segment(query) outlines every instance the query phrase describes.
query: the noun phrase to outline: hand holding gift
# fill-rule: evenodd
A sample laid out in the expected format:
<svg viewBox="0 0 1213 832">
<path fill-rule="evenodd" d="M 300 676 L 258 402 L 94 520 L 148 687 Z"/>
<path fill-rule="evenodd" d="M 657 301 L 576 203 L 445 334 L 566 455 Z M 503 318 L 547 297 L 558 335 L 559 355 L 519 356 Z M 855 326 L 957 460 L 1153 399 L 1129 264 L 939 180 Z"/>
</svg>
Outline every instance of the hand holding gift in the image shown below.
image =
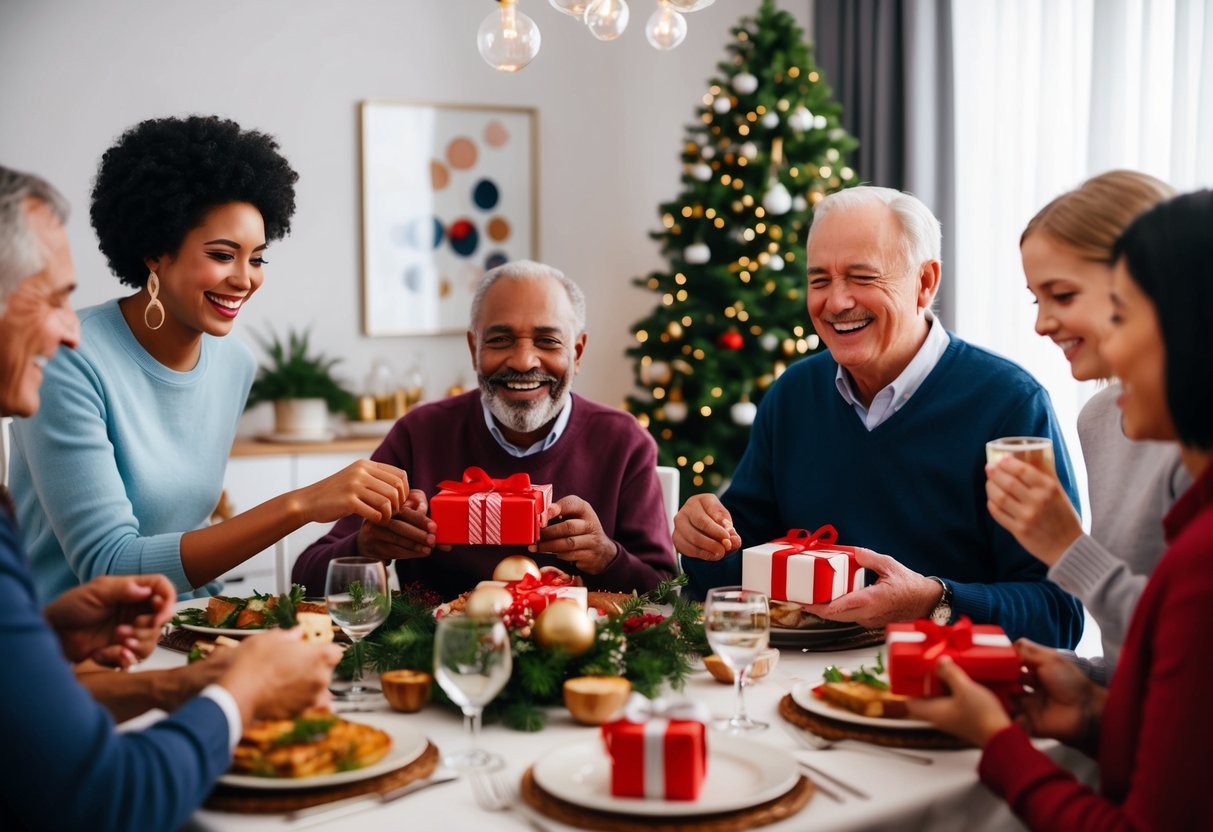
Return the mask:
<svg viewBox="0 0 1213 832">
<path fill-rule="evenodd" d="M 602 736 L 612 763 L 611 794 L 618 797 L 638 797 L 669 800 L 697 800 L 706 775 L 707 757 L 705 724 L 709 718 L 706 706 L 691 702 L 667 703 L 660 699 L 650 700 L 635 692 L 628 701 L 621 718 L 601 726 Z"/>
<path fill-rule="evenodd" d="M 576 496 L 567 496 L 547 508 L 547 522 L 561 517 L 560 522 L 547 525 L 540 532 L 540 544 L 529 546 L 531 552 L 548 552 L 574 565 L 584 574 L 597 575 L 609 567 L 618 554 L 619 548 L 616 542 L 607 536 L 597 515 L 588 502 Z"/>
<path fill-rule="evenodd" d="M 552 492 L 551 484 L 532 484 L 527 474 L 521 473 L 502 479 L 491 478 L 482 468 L 470 467 L 465 470 L 461 481 L 446 480 L 439 483 L 440 492 L 430 500 L 430 514 L 437 527 L 435 532 L 436 544 L 443 545 L 486 544 L 491 545 L 529 545 L 538 542 L 541 528 L 546 525 Z"/>
<path fill-rule="evenodd" d="M 826 604 L 807 606 L 806 611 L 828 620 L 854 622 L 869 628 L 880 628 L 892 622 L 902 622 L 928 616 L 939 600 L 941 593 L 940 583 L 905 567 L 893 558 L 864 548 L 853 547 L 855 564 L 877 575 L 876 581 L 867 587 L 859 586 L 855 590 Z"/>
<path fill-rule="evenodd" d="M 833 526 L 826 525 L 811 533 L 803 529 L 791 529 L 787 535 L 772 542 L 746 548 L 742 553 L 742 588 L 766 594 L 770 599 L 807 604 L 827 603 L 864 586 L 865 572 L 857 562 L 855 548 L 837 545 L 837 532 Z"/>
<path fill-rule="evenodd" d="M 393 517 L 385 523 L 363 523 L 357 537 L 357 554 L 386 561 L 390 560 L 423 557 L 430 555 L 436 542 L 435 533 L 437 526 L 427 515 L 428 505 L 424 492 L 417 488 L 409 491 L 406 499 Z"/>
</svg>

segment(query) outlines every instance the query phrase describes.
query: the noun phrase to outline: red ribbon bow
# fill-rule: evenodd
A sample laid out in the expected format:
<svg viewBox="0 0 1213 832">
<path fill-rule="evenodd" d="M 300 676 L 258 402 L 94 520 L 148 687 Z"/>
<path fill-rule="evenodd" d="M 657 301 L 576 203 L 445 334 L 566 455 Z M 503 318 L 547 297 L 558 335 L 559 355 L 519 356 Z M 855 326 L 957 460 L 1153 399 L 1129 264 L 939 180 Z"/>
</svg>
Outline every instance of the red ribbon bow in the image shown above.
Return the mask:
<svg viewBox="0 0 1213 832">
<path fill-rule="evenodd" d="M 474 466 L 464 469 L 462 481 L 445 480 L 438 483 L 440 489 L 463 494 L 494 492 L 501 493 L 523 493 L 533 489 L 528 473 L 517 473 L 503 479 L 492 478 L 483 469 Z"/>
<path fill-rule="evenodd" d="M 973 624 L 967 616 L 963 616 L 953 625 L 940 625 L 928 619 L 919 619 L 914 622 L 915 629 L 926 636 L 922 657 L 930 666 L 942 655 L 964 652 L 973 646 Z"/>
<path fill-rule="evenodd" d="M 787 546 L 772 553 L 772 572 L 771 587 L 772 597 L 779 599 L 787 599 L 788 560 L 791 556 L 809 551 L 813 549 L 832 545 L 837 541 L 838 535 L 835 527 L 827 524 L 811 533 L 805 529 L 790 529 L 785 537 L 774 539 L 773 543 L 789 544 Z"/>
</svg>

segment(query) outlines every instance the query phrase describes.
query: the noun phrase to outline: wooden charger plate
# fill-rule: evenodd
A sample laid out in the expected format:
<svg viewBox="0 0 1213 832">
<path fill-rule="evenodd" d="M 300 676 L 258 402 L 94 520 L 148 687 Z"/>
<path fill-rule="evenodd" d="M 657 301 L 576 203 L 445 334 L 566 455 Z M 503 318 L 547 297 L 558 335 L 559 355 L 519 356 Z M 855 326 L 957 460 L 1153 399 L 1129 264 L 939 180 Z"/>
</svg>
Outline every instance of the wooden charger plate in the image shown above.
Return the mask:
<svg viewBox="0 0 1213 832">
<path fill-rule="evenodd" d="M 593 810 L 560 799 L 543 790 L 534 780 L 532 769 L 528 767 L 521 780 L 521 795 L 528 805 L 548 817 L 561 823 L 590 830 L 609 830 L 613 832 L 736 832 L 781 821 L 799 812 L 813 795 L 816 786 L 802 775 L 788 792 L 768 802 L 736 811 L 716 814 L 678 817 L 629 815 Z"/>
<path fill-rule="evenodd" d="M 809 712 L 797 704 L 790 694 L 785 694 L 779 702 L 779 713 L 782 718 L 794 725 L 831 740 L 852 739 L 889 747 L 929 750 L 948 750 L 963 749 L 971 747 L 968 743 L 944 732 L 933 729 L 908 729 L 887 730 L 872 726 L 854 724 L 841 720 L 834 720 Z"/>
</svg>

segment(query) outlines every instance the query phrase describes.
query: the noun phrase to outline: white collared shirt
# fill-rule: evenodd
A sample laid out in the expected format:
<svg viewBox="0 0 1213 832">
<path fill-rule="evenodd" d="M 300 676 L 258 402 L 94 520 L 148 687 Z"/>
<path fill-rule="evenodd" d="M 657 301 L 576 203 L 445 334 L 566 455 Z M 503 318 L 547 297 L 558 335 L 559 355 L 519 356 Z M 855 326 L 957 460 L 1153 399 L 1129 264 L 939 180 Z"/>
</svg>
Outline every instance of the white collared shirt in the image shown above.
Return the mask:
<svg viewBox="0 0 1213 832">
<path fill-rule="evenodd" d="M 507 440 L 497 425 L 489 408 L 482 397 L 481 403 L 486 425 L 492 436 L 499 446 L 512 456 L 520 458 L 532 455 L 550 448 L 559 439 L 571 418 L 572 402 L 572 397 L 570 392 L 566 404 L 556 419 L 549 433 L 544 437 L 527 448 L 523 449 L 513 444 Z"/>
<path fill-rule="evenodd" d="M 869 407 L 864 407 L 855 394 L 851 378 L 840 364 L 836 374 L 836 386 L 843 399 L 852 406 L 869 432 L 886 421 L 908 401 L 935 367 L 948 347 L 949 338 L 942 324 L 938 322 L 931 311 L 927 309 L 926 314 L 929 325 L 928 335 L 923 345 L 899 376 L 875 395 Z"/>
</svg>

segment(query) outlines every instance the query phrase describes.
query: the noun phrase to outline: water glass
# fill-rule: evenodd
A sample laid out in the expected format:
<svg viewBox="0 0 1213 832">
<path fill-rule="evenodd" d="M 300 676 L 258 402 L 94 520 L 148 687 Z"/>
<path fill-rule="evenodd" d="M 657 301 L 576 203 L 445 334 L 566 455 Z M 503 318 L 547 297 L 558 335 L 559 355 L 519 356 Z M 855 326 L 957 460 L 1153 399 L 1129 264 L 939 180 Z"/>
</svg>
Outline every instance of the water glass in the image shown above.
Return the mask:
<svg viewBox="0 0 1213 832">
<path fill-rule="evenodd" d="M 444 762 L 452 768 L 486 770 L 501 768 L 504 764 L 502 758 L 478 747 L 482 710 L 507 683 L 513 670 L 509 632 L 499 619 L 476 619 L 461 615 L 448 615 L 438 620 L 434 652 L 434 676 L 446 695 L 461 708 L 465 718 L 465 729 L 470 745 L 468 750 L 447 757 Z"/>
<path fill-rule="evenodd" d="M 326 601 L 330 617 L 351 640 L 355 659 L 351 687 L 333 691 L 334 697 L 356 708 L 380 690 L 363 684 L 363 665 L 360 642 L 376 628 L 385 621 L 390 610 L 390 598 L 386 571 L 383 561 L 361 557 L 340 557 L 329 562 L 326 580 Z"/>
<path fill-rule="evenodd" d="M 769 602 L 766 594 L 737 587 L 724 587 L 710 590 L 706 596 L 704 625 L 707 639 L 714 652 L 734 673 L 734 684 L 737 698 L 736 710 L 732 717 L 716 722 L 713 727 L 733 733 L 763 730 L 770 726 L 766 723 L 753 720 L 746 713 L 744 697 L 747 676 L 755 661 L 768 648 L 770 623 Z"/>
</svg>

